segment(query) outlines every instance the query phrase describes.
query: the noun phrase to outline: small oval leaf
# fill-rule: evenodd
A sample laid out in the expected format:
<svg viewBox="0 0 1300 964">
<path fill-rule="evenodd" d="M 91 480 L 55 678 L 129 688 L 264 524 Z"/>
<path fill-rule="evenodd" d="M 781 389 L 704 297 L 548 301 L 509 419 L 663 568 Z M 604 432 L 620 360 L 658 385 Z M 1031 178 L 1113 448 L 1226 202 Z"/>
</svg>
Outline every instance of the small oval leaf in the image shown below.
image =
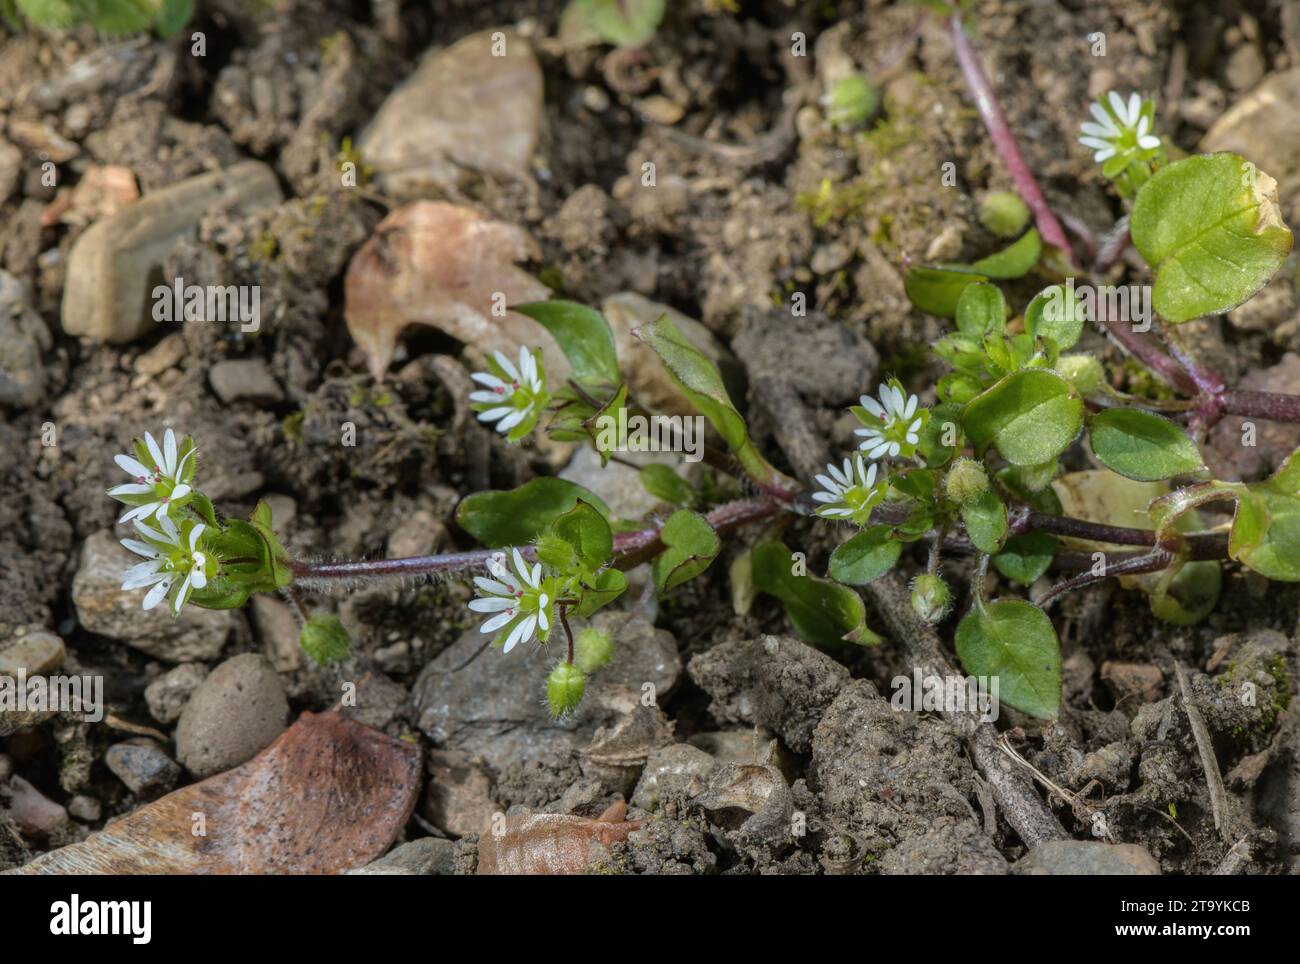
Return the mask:
<svg viewBox="0 0 1300 964">
<path fill-rule="evenodd" d="M 1202 470 L 1203 461 L 1195 444 L 1179 427 L 1169 420 L 1145 411 L 1115 408 L 1104 410 L 1089 419 L 1090 444 L 1095 455 L 1104 465 L 1123 476 L 1138 481 L 1155 481 Z"/>
<path fill-rule="evenodd" d="M 1038 718 L 1051 719 L 1058 714 L 1061 688 L 1061 663 L 1058 638 L 1049 618 L 1040 608 L 1021 600 L 1001 600 L 972 610 L 959 624 L 954 642 L 962 665 L 970 675 L 998 678 L 998 700 Z"/>
<path fill-rule="evenodd" d="M 969 403 L 964 414 L 964 428 L 971 441 L 982 450 L 994 445 L 1008 462 L 1017 465 L 1039 465 L 1053 460 L 1071 444 L 1078 432 L 1083 420 L 1083 404 L 1066 381 L 1055 373 L 1044 369 L 1025 369 L 1005 377 Z"/>
<path fill-rule="evenodd" d="M 890 526 L 878 525 L 863 530 L 836 548 L 831 555 L 829 569 L 831 577 L 841 583 L 854 586 L 866 585 L 888 572 L 898 562 L 902 549 L 902 543 L 891 537 Z"/>
</svg>

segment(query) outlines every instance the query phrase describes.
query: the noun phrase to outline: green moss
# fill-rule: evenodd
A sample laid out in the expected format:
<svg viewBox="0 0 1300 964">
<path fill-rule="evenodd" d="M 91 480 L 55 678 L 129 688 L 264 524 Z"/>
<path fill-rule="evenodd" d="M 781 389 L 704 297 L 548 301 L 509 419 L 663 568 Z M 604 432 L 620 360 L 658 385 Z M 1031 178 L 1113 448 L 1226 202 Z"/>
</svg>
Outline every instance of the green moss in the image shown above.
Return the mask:
<svg viewBox="0 0 1300 964">
<path fill-rule="evenodd" d="M 305 417 L 305 410 L 300 410 L 287 416 L 282 420 L 281 429 L 286 439 L 294 443 L 301 443 L 303 439 L 303 425 Z"/>
<path fill-rule="evenodd" d="M 274 234 L 268 229 L 261 234 L 250 246 L 249 257 L 256 262 L 269 262 L 275 259 L 279 247 L 278 242 Z"/>
</svg>

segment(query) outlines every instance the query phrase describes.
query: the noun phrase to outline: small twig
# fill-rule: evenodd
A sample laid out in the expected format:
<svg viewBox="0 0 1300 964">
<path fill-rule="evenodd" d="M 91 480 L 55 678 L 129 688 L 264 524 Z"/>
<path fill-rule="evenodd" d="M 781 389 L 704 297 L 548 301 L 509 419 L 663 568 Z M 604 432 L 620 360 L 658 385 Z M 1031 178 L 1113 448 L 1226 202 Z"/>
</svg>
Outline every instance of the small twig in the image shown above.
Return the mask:
<svg viewBox="0 0 1300 964">
<path fill-rule="evenodd" d="M 1232 846 L 1212 872 L 1213 875 L 1235 875 L 1251 860 L 1251 851 L 1246 837 L 1243 837 Z"/>
<path fill-rule="evenodd" d="M 1180 662 L 1175 662 L 1175 669 L 1179 684 L 1183 703 L 1199 753 L 1206 777 L 1215 828 L 1227 842 L 1229 801 L 1207 726 L 1192 699 L 1186 671 Z"/>
</svg>

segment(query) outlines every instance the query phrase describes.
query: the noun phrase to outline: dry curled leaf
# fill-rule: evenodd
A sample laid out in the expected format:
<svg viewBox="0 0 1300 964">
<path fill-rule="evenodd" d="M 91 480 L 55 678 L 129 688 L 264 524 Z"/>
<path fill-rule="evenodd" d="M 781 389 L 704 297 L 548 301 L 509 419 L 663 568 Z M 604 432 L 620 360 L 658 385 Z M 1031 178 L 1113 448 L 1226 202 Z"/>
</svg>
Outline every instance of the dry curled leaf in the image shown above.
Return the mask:
<svg viewBox="0 0 1300 964">
<path fill-rule="evenodd" d="M 172 793 L 113 822 L 83 842 L 57 849 L 14 871 L 23 874 L 288 874 L 336 873 L 364 865 L 384 853 L 410 817 L 420 785 L 420 748 L 329 712 L 318 714 L 306 713 L 261 754 L 241 766 Z"/>
<path fill-rule="evenodd" d="M 494 301 L 510 305 L 548 298 L 550 290 L 514 264 L 532 257 L 537 251 L 532 239 L 516 226 L 486 218 L 470 208 L 442 202 L 418 201 L 398 209 L 385 218 L 350 262 L 345 281 L 345 317 L 350 333 L 366 354 L 369 370 L 380 380 L 393 357 L 397 336 L 409 323 L 435 326 L 458 340 L 488 352 L 498 349 L 517 353 L 519 344 L 536 343 L 539 329 L 530 319 L 511 311 L 493 315 Z M 548 370 L 563 359 L 555 345 L 544 345 Z"/>
<path fill-rule="evenodd" d="M 629 834 L 643 827 L 645 820 L 626 821 L 627 804 L 620 800 L 595 819 L 563 814 L 517 814 L 504 817 L 503 826 L 485 828 L 479 840 L 478 875 L 570 875 L 583 873 L 588 869 L 590 848 L 593 843 L 606 847 L 626 840 Z"/>
</svg>

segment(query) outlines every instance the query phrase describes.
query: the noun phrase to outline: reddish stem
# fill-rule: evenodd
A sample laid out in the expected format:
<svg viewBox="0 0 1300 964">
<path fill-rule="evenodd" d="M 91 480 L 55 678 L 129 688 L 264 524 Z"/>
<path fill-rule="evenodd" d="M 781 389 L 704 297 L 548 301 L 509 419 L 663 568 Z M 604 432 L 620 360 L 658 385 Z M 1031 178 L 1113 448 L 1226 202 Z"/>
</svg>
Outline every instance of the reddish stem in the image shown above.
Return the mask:
<svg viewBox="0 0 1300 964">
<path fill-rule="evenodd" d="M 1073 251 L 1062 227 L 1047 202 L 1023 155 L 1002 111 L 981 64 L 964 31 L 960 15 L 954 14 L 948 21 L 956 56 L 978 111 L 998 152 L 1006 165 L 1018 192 L 1034 214 L 1036 224 L 1043 240 L 1061 250 L 1072 265 L 1076 263 Z"/>
<path fill-rule="evenodd" d="M 1300 423 L 1300 396 L 1267 392 L 1243 390 L 1230 390 L 1223 393 L 1220 398 L 1224 414 L 1248 417 L 1256 417 L 1279 422 Z"/>
</svg>

